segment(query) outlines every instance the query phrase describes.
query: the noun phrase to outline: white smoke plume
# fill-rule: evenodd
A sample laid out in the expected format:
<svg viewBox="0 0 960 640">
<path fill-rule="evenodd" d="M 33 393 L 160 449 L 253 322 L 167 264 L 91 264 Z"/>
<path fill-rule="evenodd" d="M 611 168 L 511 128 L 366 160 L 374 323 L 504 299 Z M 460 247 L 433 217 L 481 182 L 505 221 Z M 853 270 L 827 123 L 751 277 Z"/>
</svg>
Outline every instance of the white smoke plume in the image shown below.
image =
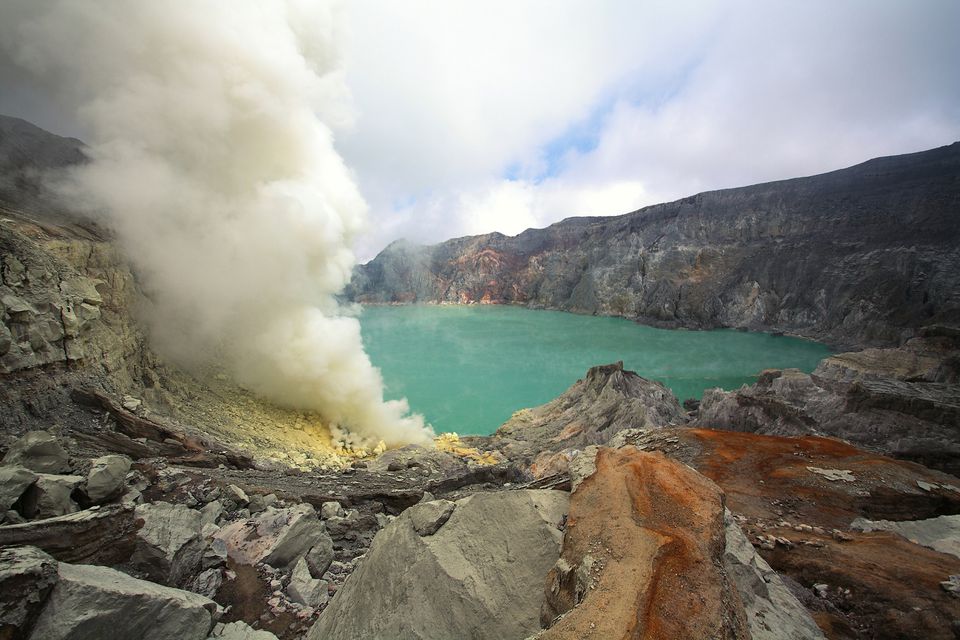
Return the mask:
<svg viewBox="0 0 960 640">
<path fill-rule="evenodd" d="M 73 173 L 69 191 L 75 205 L 105 213 L 141 274 L 153 303 L 148 316 L 159 352 L 181 363 L 202 364 L 216 344 L 238 383 L 283 405 L 315 411 L 354 433 L 392 445 L 427 441 L 432 433 L 403 401 L 384 402 L 382 378 L 363 350 L 358 321 L 343 314 L 334 297 L 349 280 L 354 260 L 350 247 L 365 221 L 366 206 L 350 173 L 333 146 L 332 128 L 350 115 L 338 58 L 339 19 L 336 4 L 313 0 L 198 0 L 168 2 L 153 0 L 6 0 L 0 11 L 0 41 L 7 55 L 36 79 L 38 87 L 75 114 L 86 131 L 93 162 Z"/>
</svg>

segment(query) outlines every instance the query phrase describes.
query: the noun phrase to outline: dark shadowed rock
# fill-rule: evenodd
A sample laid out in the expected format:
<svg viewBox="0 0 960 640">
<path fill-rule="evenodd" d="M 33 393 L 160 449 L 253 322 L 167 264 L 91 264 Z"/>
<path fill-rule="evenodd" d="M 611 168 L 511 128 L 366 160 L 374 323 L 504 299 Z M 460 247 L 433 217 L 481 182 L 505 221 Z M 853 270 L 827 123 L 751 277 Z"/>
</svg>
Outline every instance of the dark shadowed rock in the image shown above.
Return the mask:
<svg viewBox="0 0 960 640">
<path fill-rule="evenodd" d="M 725 516 L 725 543 L 724 564 L 727 574 L 736 586 L 744 609 L 752 640 L 823 640 L 824 635 L 804 607 L 791 592 L 780 577 L 756 551 L 728 511 Z"/>
<path fill-rule="evenodd" d="M 27 637 L 53 587 L 58 580 L 57 561 L 42 551 L 34 547 L 8 547 L 0 550 L 0 638 L 23 638 Z"/>
<path fill-rule="evenodd" d="M 395 638 L 447 640 L 451 638 L 496 639 L 528 637 L 539 629 L 538 615 L 543 599 L 543 578 L 558 556 L 561 534 L 558 525 L 567 509 L 567 493 L 552 491 L 518 491 L 514 492 L 479 494 L 458 501 L 448 520 L 433 535 L 421 536 L 414 529 L 409 509 L 379 532 L 366 556 L 328 606 L 308 636 L 312 640 L 330 640 L 362 638 Z"/>
</svg>

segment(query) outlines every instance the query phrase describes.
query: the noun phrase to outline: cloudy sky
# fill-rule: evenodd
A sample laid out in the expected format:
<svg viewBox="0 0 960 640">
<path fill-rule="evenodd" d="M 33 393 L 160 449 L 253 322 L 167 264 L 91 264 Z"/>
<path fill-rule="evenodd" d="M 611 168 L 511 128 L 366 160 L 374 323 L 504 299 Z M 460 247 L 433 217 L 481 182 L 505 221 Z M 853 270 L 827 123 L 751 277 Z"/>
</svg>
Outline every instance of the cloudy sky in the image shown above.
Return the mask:
<svg viewBox="0 0 960 640">
<path fill-rule="evenodd" d="M 482 2 L 438 0 L 351 0 L 343 4 L 342 65 L 350 101 L 335 130 L 337 148 L 352 169 L 370 208 L 370 230 L 357 246 L 358 258 L 366 260 L 395 238 L 431 243 L 455 236 L 495 231 L 512 234 L 574 215 L 612 215 L 704 190 L 827 171 L 877 156 L 927 149 L 960 139 L 960 3 L 955 0 L 649 1 L 486 0 Z M 7 113 L 18 107 L 0 99 Z M 48 126 L 34 106 L 31 113 Z"/>
</svg>

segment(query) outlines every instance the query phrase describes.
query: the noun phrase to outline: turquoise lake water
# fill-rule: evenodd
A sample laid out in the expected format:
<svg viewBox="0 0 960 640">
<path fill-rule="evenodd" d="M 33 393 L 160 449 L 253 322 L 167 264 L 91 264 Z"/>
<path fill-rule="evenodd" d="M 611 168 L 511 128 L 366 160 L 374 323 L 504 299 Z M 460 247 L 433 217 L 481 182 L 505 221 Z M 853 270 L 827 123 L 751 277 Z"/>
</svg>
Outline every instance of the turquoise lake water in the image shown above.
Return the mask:
<svg viewBox="0 0 960 640">
<path fill-rule="evenodd" d="M 595 317 L 552 311 L 538 311 L 509 306 L 414 306 L 366 306 L 360 318 L 364 343 L 373 363 L 382 370 L 388 399 L 407 397 L 412 410 L 425 416 L 438 432 L 453 431 L 463 434 L 490 434 L 517 410 L 542 404 L 556 397 L 585 374 L 589 367 L 623 360 L 626 368 L 666 384 L 680 400 L 700 397 L 705 389 L 719 387 L 730 390 L 753 381 L 761 369 L 793 367 L 810 372 L 830 351 L 825 346 L 807 340 L 731 330 L 697 331 L 654 329 L 620 318 Z"/>
</svg>

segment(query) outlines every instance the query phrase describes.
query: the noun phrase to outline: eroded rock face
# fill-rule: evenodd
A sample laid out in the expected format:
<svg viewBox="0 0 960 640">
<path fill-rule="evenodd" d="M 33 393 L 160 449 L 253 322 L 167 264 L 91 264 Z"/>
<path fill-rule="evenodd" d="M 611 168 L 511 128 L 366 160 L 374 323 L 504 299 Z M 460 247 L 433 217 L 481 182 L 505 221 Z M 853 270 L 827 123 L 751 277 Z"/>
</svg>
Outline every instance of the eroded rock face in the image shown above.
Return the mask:
<svg viewBox="0 0 960 640">
<path fill-rule="evenodd" d="M 637 318 L 652 324 L 693 327 L 739 326 L 790 331 L 844 345 L 899 344 L 902 332 L 933 322 L 960 323 L 960 307 L 954 294 L 960 287 L 960 226 L 956 222 L 960 193 L 955 177 L 960 169 L 959 143 L 925 152 L 878 159 L 827 174 L 701 194 L 616 217 L 571 218 L 542 229 L 532 229 L 510 238 L 498 233 L 455 239 L 426 248 L 395 242 L 367 264 L 357 268 L 347 294 L 359 302 L 480 302 L 509 303 Z"/>
<path fill-rule="evenodd" d="M 216 603 L 202 596 L 136 579 L 118 571 L 105 567 L 86 565 L 71 565 L 61 563 L 58 567 L 58 580 L 30 635 L 31 640 L 84 640 L 98 638 L 142 638 L 146 640 L 168 640 L 172 638 L 187 640 L 205 640 L 215 621 Z"/>
<path fill-rule="evenodd" d="M 540 623 L 551 626 L 539 638 L 748 638 L 747 624 L 737 591 L 723 568 L 725 541 L 722 491 L 711 481 L 687 467 L 658 454 L 650 454 L 628 447 L 619 450 L 602 448 L 597 452 L 595 473 L 583 481 L 572 496 L 561 558 L 546 579 L 546 599 Z"/>
<path fill-rule="evenodd" d="M 336 595 L 309 634 L 311 640 L 374 638 L 444 639 L 464 637 L 483 639 L 525 638 L 539 630 L 538 615 L 543 599 L 543 579 L 558 557 L 562 533 L 558 526 L 567 510 L 568 496 L 564 491 L 517 491 L 474 495 L 458 501 L 449 518 L 433 535 L 421 535 L 413 528 L 416 509 L 432 509 L 427 503 L 409 508 L 377 534 L 366 557 Z"/>
</svg>

